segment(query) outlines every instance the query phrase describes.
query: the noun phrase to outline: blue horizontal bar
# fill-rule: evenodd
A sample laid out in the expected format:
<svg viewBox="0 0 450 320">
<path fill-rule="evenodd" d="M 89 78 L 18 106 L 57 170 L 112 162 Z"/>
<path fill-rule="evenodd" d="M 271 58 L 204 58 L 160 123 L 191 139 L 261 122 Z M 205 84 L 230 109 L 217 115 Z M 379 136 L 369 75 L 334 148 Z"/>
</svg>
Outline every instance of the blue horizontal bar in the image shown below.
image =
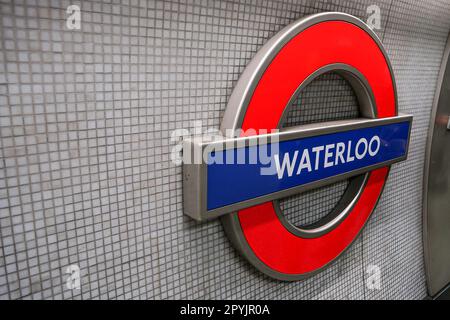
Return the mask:
<svg viewBox="0 0 450 320">
<path fill-rule="evenodd" d="M 279 142 L 277 152 L 272 144 L 267 145 L 266 154 L 270 155 L 270 163 L 263 163 L 249 164 L 247 160 L 246 164 L 230 163 L 217 163 L 216 159 L 237 159 L 239 151 L 249 157 L 250 153 L 259 154 L 262 146 L 252 146 L 212 152 L 208 155 L 207 174 L 207 209 L 211 210 L 317 181 L 396 159 L 406 155 L 408 143 L 410 121 L 402 122 L 371 127 Z M 261 175 L 261 169 L 272 167 L 269 175 Z M 288 162 L 285 161 L 284 171 L 282 166 L 285 159 L 290 161 L 292 171 L 288 172 Z M 367 143 L 368 152 L 363 156 L 366 144 L 364 138 Z M 356 144 L 361 140 L 359 147 L 356 151 Z"/>
</svg>

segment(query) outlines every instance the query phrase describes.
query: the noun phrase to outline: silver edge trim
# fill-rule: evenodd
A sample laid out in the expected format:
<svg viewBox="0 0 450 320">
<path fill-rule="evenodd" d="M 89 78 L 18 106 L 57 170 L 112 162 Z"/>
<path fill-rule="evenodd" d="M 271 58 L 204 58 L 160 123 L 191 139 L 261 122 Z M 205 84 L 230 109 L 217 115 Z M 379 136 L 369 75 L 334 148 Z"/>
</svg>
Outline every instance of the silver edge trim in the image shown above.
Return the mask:
<svg viewBox="0 0 450 320">
<path fill-rule="evenodd" d="M 183 164 L 183 185 L 185 198 L 184 205 L 184 209 L 185 213 L 196 220 L 200 221 L 213 219 L 225 214 L 268 201 L 277 199 L 299 193 L 363 173 L 391 164 L 402 161 L 407 158 L 407 153 L 405 156 L 355 170 L 331 177 L 259 197 L 210 210 L 207 209 L 207 164 L 202 162 L 201 164 Z M 208 143 L 199 138 L 187 139 L 183 141 L 184 152 L 188 151 L 188 149 L 194 153 L 199 151 L 203 154 L 204 149 L 211 146 L 215 147 L 214 151 L 226 150 L 232 148 L 239 140 L 239 147 L 245 147 L 251 145 L 260 145 L 270 142 L 270 137 L 279 136 L 279 142 L 304 138 L 379 126 L 397 123 L 409 123 L 408 144 L 412 125 L 412 116 L 402 114 L 401 116 L 377 119 L 354 119 L 314 124 L 304 126 L 292 127 L 280 133 L 234 138 Z"/>
<path fill-rule="evenodd" d="M 407 151 L 405 156 L 393 159 L 355 170 L 331 177 L 280 191 L 215 209 L 207 210 L 207 164 L 203 162 L 200 164 L 186 164 L 183 166 L 184 178 L 183 182 L 186 198 L 184 210 L 186 214 L 197 220 L 208 220 L 219 217 L 221 215 L 229 213 L 268 201 L 277 199 L 299 193 L 319 187 L 350 177 L 405 160 L 407 157 Z M 412 124 L 412 116 L 406 115 L 399 115 L 401 116 L 378 119 L 357 119 L 341 121 L 335 126 L 331 125 L 325 126 L 317 124 L 313 125 L 300 127 L 280 133 L 280 142 L 339 132 L 344 132 L 353 130 L 397 123 L 409 123 L 407 144 L 406 148 L 408 148 Z M 240 141 L 246 143 L 240 146 L 256 145 L 252 141 L 257 141 L 262 136 L 252 136 L 213 142 L 212 144 L 205 143 L 201 143 L 197 140 L 186 140 L 184 146 L 193 150 L 198 149 L 202 152 L 207 147 L 211 145 L 217 146 L 217 150 L 223 150 L 231 147 L 230 142 Z M 188 194 L 193 194 L 196 201 L 188 202 Z M 186 174 L 191 174 L 189 182 L 187 179 Z M 266 144 L 268 139 L 261 142 Z M 267 136 L 273 136 L 279 134 L 271 134 Z"/>
</svg>

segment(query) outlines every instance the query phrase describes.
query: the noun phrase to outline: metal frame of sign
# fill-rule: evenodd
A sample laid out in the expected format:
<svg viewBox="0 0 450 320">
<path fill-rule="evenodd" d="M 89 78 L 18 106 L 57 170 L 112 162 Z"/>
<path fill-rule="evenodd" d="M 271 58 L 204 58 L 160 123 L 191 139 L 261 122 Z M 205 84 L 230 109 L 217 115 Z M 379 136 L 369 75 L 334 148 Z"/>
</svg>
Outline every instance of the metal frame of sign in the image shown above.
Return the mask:
<svg viewBox="0 0 450 320">
<path fill-rule="evenodd" d="M 352 120 L 334 124 L 324 123 L 283 130 L 279 135 L 286 137 L 290 134 L 316 134 L 334 130 L 347 130 L 352 126 L 367 126 L 376 125 L 383 121 L 412 121 L 410 116 L 398 116 L 396 86 L 391 64 L 379 38 L 364 22 L 348 14 L 332 12 L 308 16 L 289 25 L 274 36 L 259 50 L 243 72 L 230 97 L 221 125 L 221 130 L 224 135 L 233 130 L 264 129 L 268 130 L 282 127 L 290 106 L 299 92 L 319 75 L 332 71 L 337 73 L 349 82 L 356 94 L 363 119 Z M 353 243 L 367 222 L 376 205 L 383 190 L 390 168 L 391 161 L 380 168 L 374 167 L 318 182 L 298 189 L 288 190 L 281 196 L 289 195 L 351 176 L 349 186 L 333 212 L 315 224 L 302 228 L 290 224 L 281 213 L 278 200 L 271 196 L 264 199 L 251 200 L 239 207 L 231 208 L 237 212 L 225 214 L 229 208 L 205 213 L 204 200 L 205 175 L 202 166 L 183 166 L 183 183 L 184 211 L 199 220 L 219 215 L 227 235 L 234 246 L 254 267 L 272 278 L 288 281 L 298 280 L 313 275 L 332 263 Z"/>
<path fill-rule="evenodd" d="M 207 173 L 207 164 L 203 161 L 197 164 L 184 164 L 184 174 L 185 197 L 184 212 L 195 220 L 202 221 L 216 218 L 222 215 L 265 202 L 286 197 L 351 177 L 407 159 L 407 152 L 404 156 L 393 159 L 309 183 L 233 204 L 210 210 L 207 209 L 207 190 L 208 186 Z M 318 136 L 334 133 L 350 131 L 356 129 L 375 127 L 389 124 L 409 122 L 408 143 L 412 121 L 412 115 L 400 115 L 395 117 L 376 119 L 354 119 L 325 122 L 288 128 L 279 133 L 225 139 L 213 141 L 215 137 L 204 137 L 188 138 L 183 141 L 183 148 L 184 154 L 194 154 L 203 155 L 206 148 L 212 149 L 217 152 L 223 150 L 235 148 L 235 146 L 244 147 L 267 144 L 276 136 L 279 142 L 294 140 L 302 138 Z"/>
</svg>

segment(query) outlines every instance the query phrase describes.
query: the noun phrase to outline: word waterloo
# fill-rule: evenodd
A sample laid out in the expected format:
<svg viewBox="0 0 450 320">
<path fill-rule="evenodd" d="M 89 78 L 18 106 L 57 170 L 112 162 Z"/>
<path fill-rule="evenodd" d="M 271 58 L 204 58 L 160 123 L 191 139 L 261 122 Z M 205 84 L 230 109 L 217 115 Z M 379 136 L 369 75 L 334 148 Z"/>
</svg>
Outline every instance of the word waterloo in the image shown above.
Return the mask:
<svg viewBox="0 0 450 320">
<path fill-rule="evenodd" d="M 273 156 L 276 169 L 276 173 L 279 179 L 283 179 L 285 174 L 290 178 L 293 174 L 300 175 L 304 169 L 308 172 L 315 171 L 341 164 L 349 163 L 354 161 L 361 160 L 368 156 L 373 157 L 377 155 L 381 144 L 379 136 L 375 135 L 369 141 L 365 138 L 360 138 L 355 144 L 352 140 L 324 145 L 319 145 L 314 147 L 297 150 L 293 152 L 285 152 L 281 161 L 279 153 Z"/>
</svg>

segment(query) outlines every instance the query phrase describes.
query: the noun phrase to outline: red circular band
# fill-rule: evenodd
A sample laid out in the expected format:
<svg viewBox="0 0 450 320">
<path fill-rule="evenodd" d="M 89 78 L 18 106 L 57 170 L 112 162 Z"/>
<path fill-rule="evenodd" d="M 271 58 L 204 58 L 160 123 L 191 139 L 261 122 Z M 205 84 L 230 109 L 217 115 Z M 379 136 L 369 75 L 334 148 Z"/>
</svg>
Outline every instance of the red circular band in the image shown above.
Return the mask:
<svg viewBox="0 0 450 320">
<path fill-rule="evenodd" d="M 276 128 L 284 110 L 295 91 L 306 78 L 320 68 L 330 64 L 339 63 L 351 65 L 365 76 L 374 94 L 378 117 L 396 116 L 396 107 L 394 85 L 388 64 L 380 48 L 370 35 L 356 25 L 342 21 L 327 21 L 313 25 L 297 35 L 282 48 L 267 68 L 256 87 L 247 109 L 243 122 L 242 129 L 271 129 Z M 331 231 L 317 238 L 301 238 L 288 231 L 279 219 L 271 202 L 269 202 L 239 211 L 238 216 L 245 239 L 257 257 L 270 268 L 277 272 L 288 274 L 304 274 L 316 271 L 332 261 L 349 246 L 361 230 L 374 208 L 381 193 L 388 174 L 388 167 L 372 171 L 365 187 L 358 201 L 344 221 Z"/>
</svg>

